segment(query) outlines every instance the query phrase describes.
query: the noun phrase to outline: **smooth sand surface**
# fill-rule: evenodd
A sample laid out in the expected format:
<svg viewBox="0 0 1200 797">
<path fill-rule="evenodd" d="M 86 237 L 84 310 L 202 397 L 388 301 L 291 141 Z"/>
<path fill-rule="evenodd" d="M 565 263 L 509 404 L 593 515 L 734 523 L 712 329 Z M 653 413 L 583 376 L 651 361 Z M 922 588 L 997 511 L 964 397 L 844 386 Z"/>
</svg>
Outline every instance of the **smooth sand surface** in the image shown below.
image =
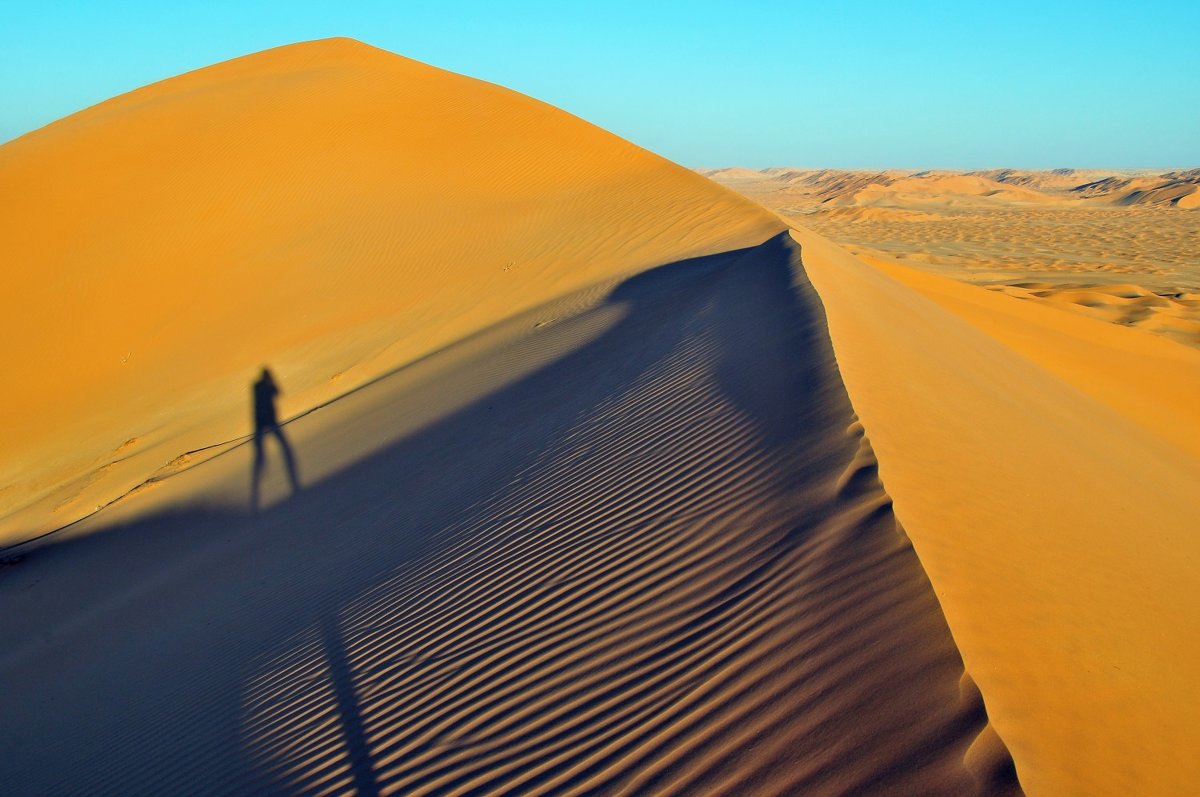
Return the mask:
<svg viewBox="0 0 1200 797">
<path fill-rule="evenodd" d="M 4 239 L 7 286 L 0 336 L 10 346 L 5 403 L 0 471 L 0 545 L 60 526 L 105 505 L 187 452 L 248 433 L 247 389 L 262 364 L 269 364 L 283 383 L 285 416 L 313 406 L 489 324 L 586 285 L 666 262 L 758 243 L 780 228 L 778 220 L 694 174 L 550 106 L 499 87 L 436 69 L 350 40 L 332 39 L 271 50 L 202 69 L 109 100 L 0 147 L 0 237 Z"/>
<path fill-rule="evenodd" d="M 1136 326 L 1116 317 L 1114 311 L 1136 312 L 1139 304 L 1156 298 L 1136 286 L 1119 286 L 1083 291 L 1060 290 L 1047 293 L 1043 301 L 1019 301 L 920 270 L 864 257 L 864 261 L 917 291 L 1101 403 L 1108 405 L 1127 419 L 1200 459 L 1200 350 L 1171 340 L 1168 331 Z M 1080 311 L 1066 314 L 1053 305 L 1059 300 Z M 1087 303 L 1085 314 L 1074 302 L 1081 299 Z M 1164 316 L 1169 307 L 1160 308 Z"/>
<path fill-rule="evenodd" d="M 0 570 L 0 782 L 13 794 L 444 794 L 448 793 L 1007 794 L 1019 792 L 1013 762 L 959 653 L 936 595 L 878 479 L 876 461 L 835 362 L 824 310 L 782 221 L 696 175 L 539 102 L 342 39 L 272 50 L 169 80 L 87 110 L 0 148 L 15 289 L 2 320 L 15 352 L 2 472 L 6 539 L 20 539 L 82 516 L 82 521 L 4 554 Z M 303 489 L 292 495 L 275 440 L 269 439 L 261 510 L 250 512 L 249 385 L 264 362 L 275 370 Z"/>
<path fill-rule="evenodd" d="M 866 263 L 815 234 L 800 232 L 804 263 L 826 306 L 840 370 L 880 460 L 880 474 L 941 602 L 967 665 L 987 698 L 990 716 L 1013 755 L 1023 786 L 1030 794 L 1186 794 L 1199 782 L 1200 652 L 1200 546 L 1194 501 L 1200 493 L 1200 403 L 1200 359 L 1195 350 L 1161 337 L 1066 313 L 912 269 Z"/>
</svg>

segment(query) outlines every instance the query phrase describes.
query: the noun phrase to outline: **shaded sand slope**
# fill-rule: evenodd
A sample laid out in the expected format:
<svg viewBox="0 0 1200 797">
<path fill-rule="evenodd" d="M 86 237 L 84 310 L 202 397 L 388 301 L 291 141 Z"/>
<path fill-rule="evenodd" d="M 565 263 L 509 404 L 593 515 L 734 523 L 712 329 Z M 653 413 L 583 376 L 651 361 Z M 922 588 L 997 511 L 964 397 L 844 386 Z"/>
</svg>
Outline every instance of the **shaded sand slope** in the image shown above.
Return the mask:
<svg viewBox="0 0 1200 797">
<path fill-rule="evenodd" d="M 443 71 L 344 38 L 281 47 L 175 77 L 99 104 L 0 147 L 0 226 L 6 283 L 0 314 L 8 390 L 0 423 L 0 544 L 61 525 L 101 506 L 185 452 L 247 433 L 246 388 L 263 362 L 271 364 L 285 385 L 284 414 L 314 405 L 494 322 L 584 286 L 665 262 L 759 243 L 782 228 L 771 215 L 700 177 L 555 108 L 506 89 Z"/>
<path fill-rule="evenodd" d="M 1013 755 L 1024 787 L 1033 794 L 1178 795 L 1192 792 L 1200 777 L 1200 695 L 1194 687 L 1200 678 L 1200 545 L 1194 502 L 1200 493 L 1200 462 L 1193 439 L 1200 411 L 1183 396 L 1154 395 L 1197 377 L 1196 352 L 1170 341 L 907 270 L 878 271 L 812 233 L 795 232 L 803 244 L 803 261 L 826 306 L 841 372 L 879 458 L 880 474 L 935 588 L 967 665 L 987 698 L 991 718 Z M 1146 354 L 1118 390 L 1112 369 Z"/>
<path fill-rule="evenodd" d="M 730 793 L 1007 793 L 1015 790 L 1010 762 L 957 655 L 933 592 L 895 519 L 833 360 L 824 313 L 785 235 L 748 250 L 679 262 L 551 304 L 479 335 L 287 424 L 312 487 L 253 518 L 221 505 L 246 491 L 248 446 L 236 447 L 100 514 L 3 572 L 0 677 L 12 687 L 0 692 L 0 779 L 20 793 L 169 793 L 196 788 L 219 793 Z M 139 500 L 170 507 L 121 526 L 100 523 Z M 434 417 L 428 407 L 462 390 L 475 397 Z"/>
</svg>

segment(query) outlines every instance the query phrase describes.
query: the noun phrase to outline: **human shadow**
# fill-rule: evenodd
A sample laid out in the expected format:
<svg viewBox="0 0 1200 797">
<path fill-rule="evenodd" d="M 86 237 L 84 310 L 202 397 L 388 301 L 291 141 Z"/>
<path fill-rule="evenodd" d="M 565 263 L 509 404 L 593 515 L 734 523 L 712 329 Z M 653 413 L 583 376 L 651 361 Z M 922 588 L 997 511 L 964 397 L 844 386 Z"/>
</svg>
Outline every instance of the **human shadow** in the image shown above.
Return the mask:
<svg viewBox="0 0 1200 797">
<path fill-rule="evenodd" d="M 281 448 L 291 489 L 294 494 L 300 490 L 298 471 L 294 452 L 279 422 L 275 399 L 281 392 L 270 369 L 264 365 L 259 377 L 251 386 L 253 409 L 254 431 L 253 437 L 254 455 L 251 486 L 251 509 L 256 512 L 260 509 L 261 482 L 265 466 L 265 441 L 268 436 L 273 436 Z"/>
</svg>

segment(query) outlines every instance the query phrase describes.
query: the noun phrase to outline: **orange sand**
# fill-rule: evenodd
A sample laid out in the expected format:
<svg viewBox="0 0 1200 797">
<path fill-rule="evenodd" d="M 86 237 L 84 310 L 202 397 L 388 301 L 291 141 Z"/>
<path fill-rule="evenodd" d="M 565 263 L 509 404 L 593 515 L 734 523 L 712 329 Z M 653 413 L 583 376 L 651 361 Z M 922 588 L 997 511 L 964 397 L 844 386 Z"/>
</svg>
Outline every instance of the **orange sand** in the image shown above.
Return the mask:
<svg viewBox="0 0 1200 797">
<path fill-rule="evenodd" d="M 772 170 L 717 178 L 801 225 L 832 237 L 847 249 L 797 227 L 804 263 L 827 308 L 840 370 L 880 460 L 881 477 L 932 581 L 969 669 L 982 689 L 996 728 L 1012 753 L 1023 786 L 1031 795 L 1185 794 L 1200 780 L 1197 681 L 1200 677 L 1200 546 L 1193 504 L 1200 488 L 1200 219 L 1190 210 L 1200 176 L 1197 170 L 1159 175 L 1001 170 L 972 174 Z"/>
<path fill-rule="evenodd" d="M 349 40 L 334 39 L 259 53 L 145 87 L 66 118 L 0 148 L 0 187 L 10 303 L 0 315 L 0 336 L 14 345 L 7 373 L 12 390 L 2 419 L 6 444 L 0 454 L 0 543 L 73 521 L 118 496 L 185 451 L 246 434 L 246 387 L 264 361 L 273 365 L 285 384 L 285 414 L 314 405 L 483 326 L 572 290 L 670 260 L 757 243 L 779 228 L 778 222 L 729 192 L 714 192 L 704 179 L 547 105 L 490 84 L 453 75 Z"/>
<path fill-rule="evenodd" d="M 823 307 L 780 219 L 708 181 L 537 101 L 341 39 L 287 47 L 218 65 L 116 98 L 0 148 L 6 237 L 20 262 L 3 331 L 18 342 L 3 458 L 5 539 L 18 539 L 82 516 L 74 526 L 8 552 L 0 576 L 0 782 L 17 793 L 316 793 L 1015 794 L 1014 764 L 954 643 L 938 600 L 878 479 L 876 461 L 835 362 Z M 290 496 L 273 446 L 263 512 L 249 513 L 248 385 L 264 361 L 275 368 L 305 489 Z"/>
<path fill-rule="evenodd" d="M 323 40 L 236 59 L 115 98 L 0 147 L 0 188 L 12 286 L 0 322 L 13 350 L 0 470 L 0 545 L 75 525 L 1 553 L 0 714 L 0 779 L 17 793 L 346 792 L 692 793 L 1185 794 L 1198 780 L 1200 550 L 1192 508 L 1200 487 L 1200 356 L 1194 261 L 1198 173 L 862 173 L 732 169 L 712 174 L 791 220 L 833 233 L 859 257 L 680 167 L 532 99 L 345 40 Z M 264 362 L 275 368 L 305 490 L 291 496 L 272 447 L 263 512 L 249 514 L 248 385 Z"/>
<path fill-rule="evenodd" d="M 812 233 L 796 233 L 803 244 L 803 261 L 827 308 L 840 369 L 880 459 L 880 474 L 930 576 L 967 665 L 981 687 L 997 729 L 1012 752 L 1023 785 L 1030 794 L 1184 794 L 1200 779 L 1197 681 L 1200 677 L 1200 545 L 1193 503 L 1200 492 L 1200 406 L 1194 401 L 1200 382 L 1200 353 L 1163 338 L 1039 306 L 911 269 L 869 266 Z"/>
<path fill-rule="evenodd" d="M 712 178 L 750 197 L 794 223 L 837 242 L 872 263 L 903 265 L 977 284 L 1042 305 L 1148 331 L 1200 349 L 1200 215 L 1190 212 L 1200 186 L 1200 170 L 1152 175 L 1070 170 L 1031 172 L 1010 169 L 960 174 L 946 172 L 886 173 L 769 169 L 757 172 L 745 169 L 708 172 Z"/>
</svg>

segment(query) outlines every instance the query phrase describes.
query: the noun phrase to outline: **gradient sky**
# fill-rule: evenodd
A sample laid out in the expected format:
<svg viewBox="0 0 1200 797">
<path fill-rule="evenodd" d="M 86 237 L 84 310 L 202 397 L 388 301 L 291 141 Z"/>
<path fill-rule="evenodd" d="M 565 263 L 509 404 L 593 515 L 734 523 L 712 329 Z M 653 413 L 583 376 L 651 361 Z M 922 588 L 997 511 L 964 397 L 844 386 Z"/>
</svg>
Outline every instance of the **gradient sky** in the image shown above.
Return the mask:
<svg viewBox="0 0 1200 797">
<path fill-rule="evenodd" d="M 1200 167 L 1200 2 L 957 2 L 679 2 L 405 2 L 252 2 L 163 3 L 159 0 L 47 4 L 12 0 L 0 12 L 0 142 L 107 98 L 166 77 L 268 47 L 336 35 L 349 36 L 431 64 L 501 84 L 558 106 L 690 167 L 783 165 L 873 168 L 1082 167 Z"/>
</svg>

